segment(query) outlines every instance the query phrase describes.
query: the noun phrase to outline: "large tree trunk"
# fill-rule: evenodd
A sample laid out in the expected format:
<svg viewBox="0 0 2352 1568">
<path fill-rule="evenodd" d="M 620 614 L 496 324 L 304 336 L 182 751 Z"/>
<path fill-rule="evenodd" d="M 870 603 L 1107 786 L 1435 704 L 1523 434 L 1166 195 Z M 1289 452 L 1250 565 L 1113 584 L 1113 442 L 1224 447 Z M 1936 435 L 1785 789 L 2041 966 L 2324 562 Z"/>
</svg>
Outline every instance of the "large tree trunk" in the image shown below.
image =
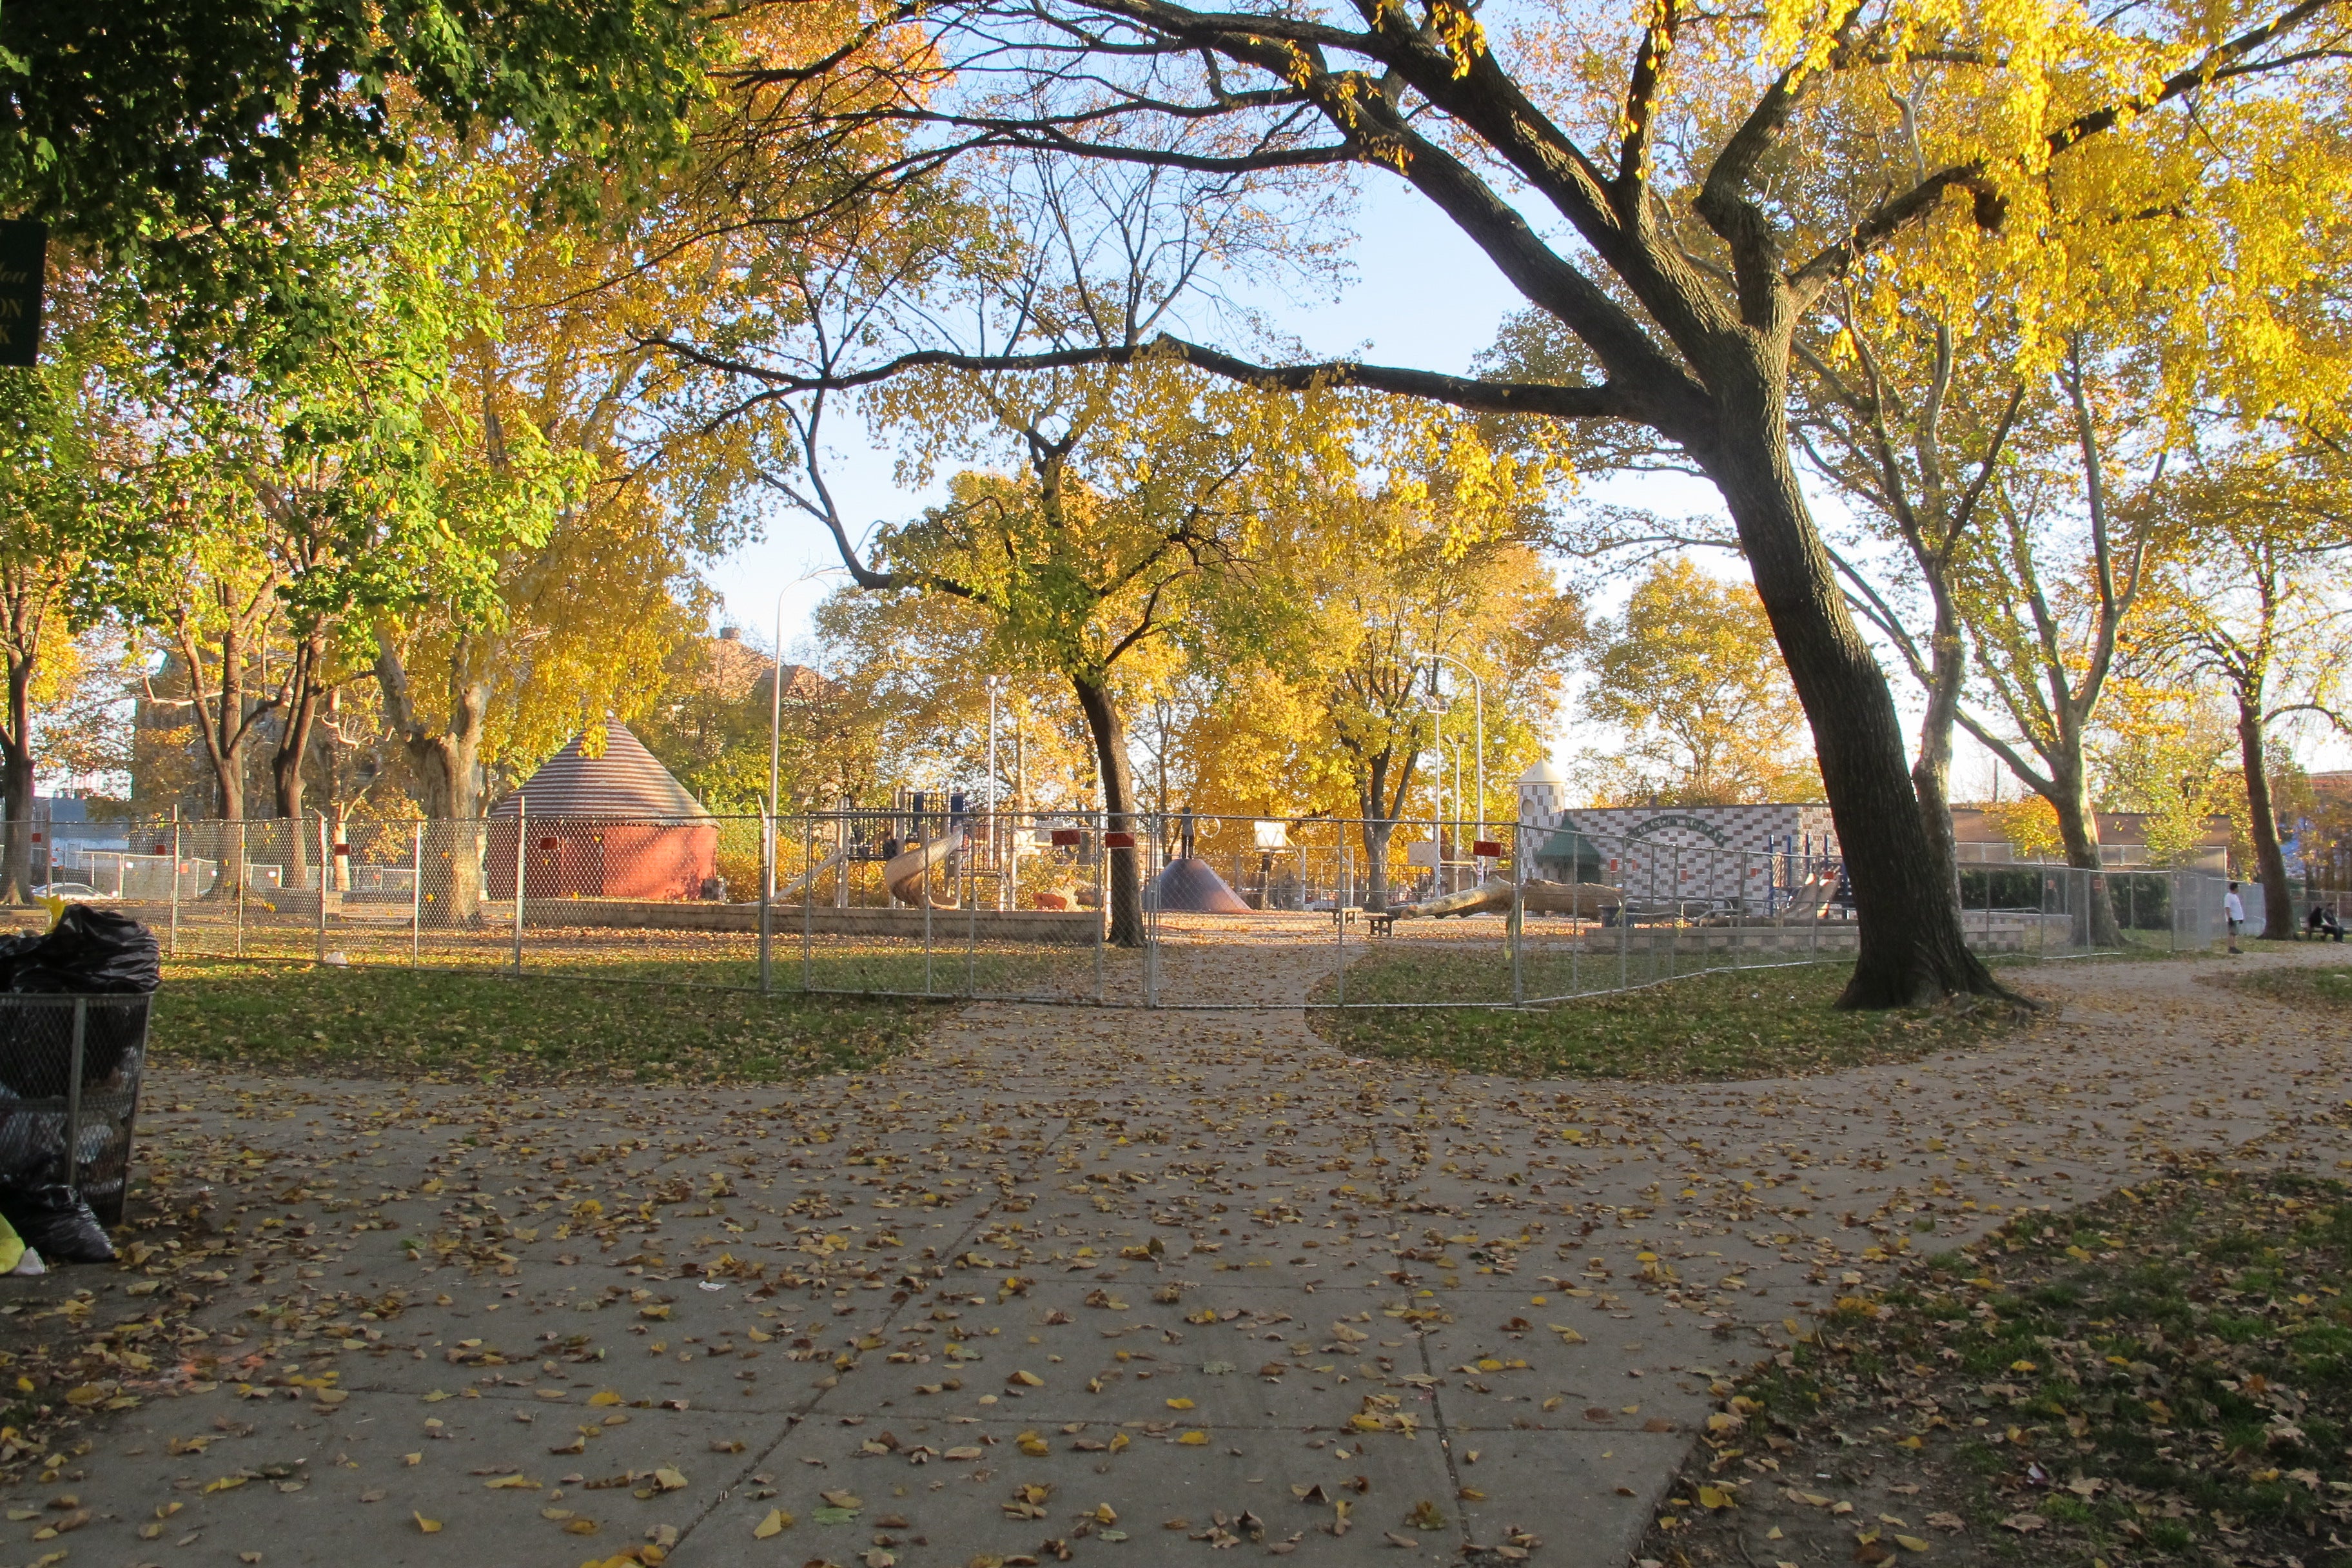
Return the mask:
<svg viewBox="0 0 2352 1568">
<path fill-rule="evenodd" d="M 1375 753 L 1364 760 L 1359 787 L 1358 807 L 1361 820 L 1360 832 L 1367 860 L 1363 905 L 1370 912 L 1385 911 L 1389 907 L 1388 863 L 1390 845 L 1396 824 L 1393 814 L 1385 809 L 1387 772 L 1393 754 L 1392 749 Z"/>
<path fill-rule="evenodd" d="M 1389 909 L 1388 864 L 1391 838 L 1397 824 L 1391 819 L 1367 817 L 1360 825 L 1361 837 L 1366 857 L 1365 886 L 1363 906 L 1370 912 L 1383 912 Z"/>
<path fill-rule="evenodd" d="M 1954 865 L 1929 837 L 1911 777 L 1896 710 L 1883 672 L 1853 622 L 1791 466 L 1781 379 L 1759 365 L 1722 414 L 1722 440 L 1706 450 L 1701 460 L 1727 501 L 1793 683 L 1807 714 L 1859 918 L 1856 967 L 1837 1005 L 1852 1009 L 1919 1005 L 1958 993 L 2006 994 L 1966 943 L 1952 892 Z"/>
<path fill-rule="evenodd" d="M 385 700 L 385 711 L 419 775 L 427 837 L 422 891 L 431 908 L 431 920 L 445 926 L 479 922 L 487 839 L 481 819 L 479 752 L 489 697 L 488 682 L 453 675 L 450 685 L 448 723 L 438 732 L 415 709 L 404 668 L 391 637 L 380 630 L 375 672 Z M 455 668 L 466 668 L 466 650 L 459 649 Z"/>
<path fill-rule="evenodd" d="M 1966 668 L 1958 622 L 1948 595 L 1938 591 L 1926 706 L 1922 718 L 1919 746 L 1911 774 L 1922 827 L 1939 863 L 1951 867 L 1950 894 L 1957 907 L 1959 896 L 1957 847 L 1949 804 L 1949 778 L 1957 710 Z"/>
<path fill-rule="evenodd" d="M 7 717 L 5 731 L 0 731 L 0 814 L 5 814 L 5 822 L 0 822 L 0 835 L 5 835 L 5 848 L 0 848 L 0 901 L 31 902 L 33 888 L 31 827 L 34 801 L 34 762 L 30 727 L 30 687 L 34 669 L 29 659 L 9 658 L 7 669 Z"/>
<path fill-rule="evenodd" d="M 1139 947 L 1145 942 L 1138 853 L 1133 845 L 1134 825 L 1130 765 L 1120 716 L 1107 687 L 1074 675 L 1072 684 L 1093 741 L 1103 797 L 1107 833 L 1127 836 L 1128 845 L 1108 848 L 1108 941 L 1115 946 Z"/>
<path fill-rule="evenodd" d="M 2242 699 L 2238 703 L 2238 728 L 2257 871 L 2263 889 L 2264 940 L 2293 941 L 2297 935 L 2293 903 L 2267 775 L 2264 726 L 2260 710 Z"/>
<path fill-rule="evenodd" d="M 315 678 L 325 651 L 323 630 L 314 629 L 297 650 L 295 668 L 290 672 L 286 688 L 289 697 L 278 742 L 270 758 L 273 795 L 278 816 L 287 822 L 289 867 L 294 886 L 307 886 L 309 863 L 314 852 L 312 835 L 302 830 L 305 783 L 303 773 L 316 724 L 321 695 Z M 321 865 L 320 889 L 324 892 L 328 875 Z"/>
<path fill-rule="evenodd" d="M 2070 889 L 2069 910 L 2073 919 L 2072 942 L 2076 945 L 2108 947 L 2120 945 L 2121 934 L 2105 879 L 2095 814 L 2088 796 L 2087 780 L 2078 753 L 2057 763 L 2052 769 L 2053 789 L 2046 796 L 2053 805 L 2068 867 L 2084 873 L 2079 900 Z"/>
</svg>

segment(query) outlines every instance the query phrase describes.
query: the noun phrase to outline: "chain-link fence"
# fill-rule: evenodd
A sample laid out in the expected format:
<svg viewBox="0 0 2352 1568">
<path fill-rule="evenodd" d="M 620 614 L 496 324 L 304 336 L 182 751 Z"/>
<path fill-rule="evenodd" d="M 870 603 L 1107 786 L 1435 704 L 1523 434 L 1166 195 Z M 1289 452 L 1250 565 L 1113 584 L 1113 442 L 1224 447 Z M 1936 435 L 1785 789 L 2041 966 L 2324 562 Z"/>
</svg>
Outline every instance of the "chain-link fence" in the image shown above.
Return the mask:
<svg viewBox="0 0 2352 1568">
<path fill-rule="evenodd" d="M 483 819 L 333 824 L 322 819 L 126 824 L 51 854 L 49 880 L 73 879 L 156 928 L 172 954 L 490 971 L 757 991 L 998 999 L 1158 1007 L 1524 1005 L 1727 969 L 1844 959 L 1858 932 L 1843 861 L 1831 855 L 1716 842 L 1696 817 L 1647 837 L 1620 838 L 1538 825 L 1252 818 L 950 808 L 916 804 L 781 817 L 530 817 L 523 805 Z M 1994 961 L 2202 950 L 2221 936 L 2222 878 L 2199 871 L 1966 864 L 1954 889 L 1970 945 Z"/>
</svg>

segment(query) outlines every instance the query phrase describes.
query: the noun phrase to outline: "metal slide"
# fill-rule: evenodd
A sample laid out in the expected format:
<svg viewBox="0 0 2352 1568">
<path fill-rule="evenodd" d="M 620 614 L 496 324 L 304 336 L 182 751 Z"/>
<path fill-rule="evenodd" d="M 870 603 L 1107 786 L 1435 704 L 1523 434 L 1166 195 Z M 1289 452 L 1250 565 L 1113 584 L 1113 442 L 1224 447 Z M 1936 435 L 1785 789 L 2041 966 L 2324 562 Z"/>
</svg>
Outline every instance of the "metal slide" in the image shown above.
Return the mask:
<svg viewBox="0 0 2352 1568">
<path fill-rule="evenodd" d="M 844 863 L 845 857 L 845 850 L 835 849 L 788 885 L 780 885 L 774 896 L 779 902 L 797 899 L 820 877 L 827 874 Z"/>
<path fill-rule="evenodd" d="M 964 846 L 964 832 L 960 828 L 904 850 L 886 864 L 883 878 L 894 901 L 921 907 L 927 897 L 925 883 L 929 868 Z M 951 908 L 956 906 L 933 902 L 932 908 Z"/>
</svg>

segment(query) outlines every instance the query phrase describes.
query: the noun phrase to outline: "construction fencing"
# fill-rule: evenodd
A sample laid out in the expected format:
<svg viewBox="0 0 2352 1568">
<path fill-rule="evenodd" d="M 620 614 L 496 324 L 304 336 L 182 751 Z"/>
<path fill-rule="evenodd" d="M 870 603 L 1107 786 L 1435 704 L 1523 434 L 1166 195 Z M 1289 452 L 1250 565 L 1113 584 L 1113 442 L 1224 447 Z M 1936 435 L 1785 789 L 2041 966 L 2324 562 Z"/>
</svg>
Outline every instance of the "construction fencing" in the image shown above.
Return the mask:
<svg viewBox="0 0 2352 1568">
<path fill-rule="evenodd" d="M 1504 824 L 1255 819 L 1179 815 L 987 811 L 915 795 L 901 805 L 776 817 L 528 818 L 330 824 L 322 819 L 110 824 L 108 837 L 51 847 L 49 878 L 76 880 L 156 928 L 172 955 L 389 965 L 731 989 L 1158 1007 L 1531 1005 L 1718 970 L 1843 959 L 1858 932 L 1842 860 L 1828 855 L 1586 835 Z M 1955 889 L 1969 943 L 1996 962 L 2203 950 L 2221 936 L 2222 879 L 2205 872 L 2011 865 L 1960 867 Z"/>
</svg>

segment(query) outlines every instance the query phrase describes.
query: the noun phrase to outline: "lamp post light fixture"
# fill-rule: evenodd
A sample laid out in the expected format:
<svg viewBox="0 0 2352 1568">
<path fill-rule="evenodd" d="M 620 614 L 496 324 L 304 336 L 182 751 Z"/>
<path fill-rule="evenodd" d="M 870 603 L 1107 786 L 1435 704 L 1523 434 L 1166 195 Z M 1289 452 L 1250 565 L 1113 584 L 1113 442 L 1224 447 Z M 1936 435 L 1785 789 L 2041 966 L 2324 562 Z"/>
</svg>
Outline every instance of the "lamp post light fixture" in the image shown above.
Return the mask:
<svg viewBox="0 0 2352 1568">
<path fill-rule="evenodd" d="M 1003 838 L 998 817 L 998 701 L 1003 677 L 992 674 L 984 679 L 988 695 L 987 774 L 985 795 L 985 814 L 987 825 L 988 863 L 997 873 L 997 906 L 1000 910 L 1008 908 L 1009 884 L 1003 872 Z"/>
<path fill-rule="evenodd" d="M 1485 838 L 1485 755 L 1483 721 L 1483 681 L 1476 672 L 1460 659 L 1442 653 L 1425 654 L 1429 663 L 1428 693 L 1433 705 L 1438 697 L 1438 666 L 1441 662 L 1451 665 L 1469 679 L 1473 686 L 1475 758 L 1476 833 L 1480 839 Z"/>
</svg>

